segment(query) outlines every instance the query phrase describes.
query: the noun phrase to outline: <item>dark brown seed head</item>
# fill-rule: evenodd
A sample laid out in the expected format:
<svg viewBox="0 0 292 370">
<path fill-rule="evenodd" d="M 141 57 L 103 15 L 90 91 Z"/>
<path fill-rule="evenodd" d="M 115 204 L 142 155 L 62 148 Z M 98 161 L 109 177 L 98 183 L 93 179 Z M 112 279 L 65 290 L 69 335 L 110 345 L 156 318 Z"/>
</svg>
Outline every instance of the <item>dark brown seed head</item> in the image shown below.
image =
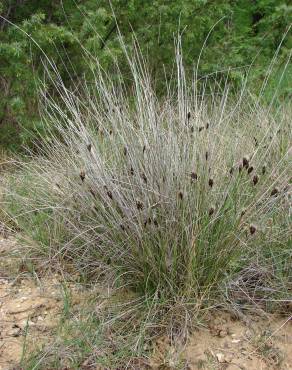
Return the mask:
<svg viewBox="0 0 292 370">
<path fill-rule="evenodd" d="M 213 207 L 212 206 L 209 210 L 209 216 L 213 215 L 214 211 L 215 213 L 215 208 Z"/>
<path fill-rule="evenodd" d="M 181 201 L 183 198 L 183 194 L 180 190 L 178 193 L 178 196 Z"/>
<path fill-rule="evenodd" d="M 209 186 L 212 188 L 214 184 L 214 181 L 211 177 L 208 182 Z"/>
<path fill-rule="evenodd" d="M 288 192 L 290 187 L 289 186 L 288 184 L 284 186 L 283 191 L 284 193 Z"/>
<path fill-rule="evenodd" d="M 209 155 L 208 151 L 206 151 L 205 156 L 206 162 L 208 159 Z"/>
<path fill-rule="evenodd" d="M 239 173 L 241 173 L 241 172 L 243 168 L 242 164 L 240 164 L 238 168 Z"/>
<path fill-rule="evenodd" d="M 266 171 L 266 165 L 263 165 L 262 170 L 262 174 L 265 175 Z"/>
<path fill-rule="evenodd" d="M 256 148 L 258 145 L 258 141 L 255 136 L 254 138 L 253 136 L 255 143 Z"/>
<path fill-rule="evenodd" d="M 82 183 L 85 179 L 85 171 L 81 170 L 83 171 L 81 171 L 79 176 L 80 176 Z"/>
<path fill-rule="evenodd" d="M 198 177 L 197 173 L 193 172 L 191 174 L 191 179 L 192 181 L 196 181 L 198 178 Z"/>
<path fill-rule="evenodd" d="M 247 171 L 249 175 L 254 169 L 254 167 L 252 166 L 250 166 Z"/>
<path fill-rule="evenodd" d="M 143 208 L 143 203 L 141 201 L 137 200 L 136 203 L 137 208 L 138 210 L 142 210 Z"/>
<path fill-rule="evenodd" d="M 134 173 L 134 170 L 132 166 L 131 165 L 130 171 L 130 173 L 133 177 Z"/>
<path fill-rule="evenodd" d="M 125 231 L 125 228 L 123 224 L 120 225 L 120 226 L 123 231 Z"/>
<path fill-rule="evenodd" d="M 141 176 L 144 182 L 147 183 L 147 178 L 145 174 L 143 172 Z"/>
<path fill-rule="evenodd" d="M 209 123 L 207 123 L 205 128 L 208 129 L 209 127 Z"/>
<path fill-rule="evenodd" d="M 199 133 L 200 132 L 204 129 L 204 126 L 200 126 L 198 129 Z"/>
<path fill-rule="evenodd" d="M 232 175 L 234 171 L 234 168 L 232 166 L 229 171 L 229 174 Z"/>
<path fill-rule="evenodd" d="M 250 225 L 249 228 L 250 234 L 253 235 L 256 231 L 257 229 L 255 225 Z"/>
<path fill-rule="evenodd" d="M 113 199 L 112 192 L 111 191 L 107 191 L 107 194 L 110 199 Z"/>
<path fill-rule="evenodd" d="M 249 166 L 249 161 L 247 157 L 243 157 L 242 162 L 243 167 L 248 168 Z"/>
<path fill-rule="evenodd" d="M 95 198 L 96 196 L 96 194 L 92 188 L 89 189 L 89 190 L 93 197 Z"/>
<path fill-rule="evenodd" d="M 143 155 L 146 149 L 146 145 L 144 145 L 143 148 Z"/>
<path fill-rule="evenodd" d="M 109 135 L 112 135 L 113 131 L 111 129 L 109 132 Z"/>
<path fill-rule="evenodd" d="M 190 128 L 191 133 L 195 132 L 194 131 L 194 127 L 192 125 Z"/>
<path fill-rule="evenodd" d="M 156 227 L 158 226 L 158 222 L 157 219 L 154 219 L 153 222 Z"/>
<path fill-rule="evenodd" d="M 241 212 L 241 217 L 243 217 L 246 212 L 246 209 L 243 209 Z"/>
<path fill-rule="evenodd" d="M 188 121 L 189 121 L 191 117 L 191 113 L 189 112 L 188 111 L 187 116 Z"/>
<path fill-rule="evenodd" d="M 128 151 L 126 147 L 124 147 L 123 152 L 125 156 L 127 155 Z"/>
<path fill-rule="evenodd" d="M 91 152 L 92 146 L 92 145 L 90 142 L 87 146 L 88 151 Z"/>
<path fill-rule="evenodd" d="M 256 185 L 258 183 L 259 179 L 258 175 L 254 175 L 253 177 L 253 181 L 252 179 L 254 185 Z"/>
<path fill-rule="evenodd" d="M 272 193 L 269 195 L 274 196 L 278 195 L 279 191 L 279 190 L 276 186 L 271 192 Z"/>
</svg>

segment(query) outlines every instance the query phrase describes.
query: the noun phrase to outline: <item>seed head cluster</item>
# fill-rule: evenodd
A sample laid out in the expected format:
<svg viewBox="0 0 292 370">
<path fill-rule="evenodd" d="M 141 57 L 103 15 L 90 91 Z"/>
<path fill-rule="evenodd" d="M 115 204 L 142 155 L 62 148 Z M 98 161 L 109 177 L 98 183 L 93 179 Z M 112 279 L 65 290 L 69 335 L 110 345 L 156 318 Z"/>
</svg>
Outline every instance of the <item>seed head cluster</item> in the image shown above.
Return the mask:
<svg viewBox="0 0 292 370">
<path fill-rule="evenodd" d="M 88 108 L 84 120 L 76 116 L 76 106 L 71 104 L 65 89 L 63 100 L 67 109 L 59 108 L 55 116 L 62 115 L 60 122 L 51 116 L 58 135 L 54 136 L 51 145 L 46 147 L 45 154 L 29 165 L 24 164 L 23 182 L 33 178 L 26 200 L 17 188 L 13 206 L 20 205 L 19 214 L 32 215 L 35 208 L 49 217 L 54 232 L 60 229 L 60 250 L 52 250 L 52 231 L 48 237 L 48 256 L 64 254 L 76 262 L 76 266 L 91 266 L 99 271 L 101 262 L 108 262 L 106 273 L 126 286 L 149 297 L 158 291 L 167 302 L 198 302 L 215 293 L 219 285 L 230 284 L 230 279 L 242 272 L 242 265 L 249 266 L 250 259 L 260 255 L 263 246 L 283 248 L 287 245 L 289 201 L 289 192 L 284 190 L 289 178 L 287 157 L 289 140 L 268 139 L 270 134 L 275 138 L 274 115 L 259 103 L 255 112 L 249 96 L 242 96 L 234 106 L 226 91 L 203 88 L 208 91 L 208 96 L 195 93 L 180 80 L 176 90 L 162 99 L 158 99 L 149 82 L 139 71 L 140 66 L 131 65 L 136 74 L 131 81 L 135 87 L 128 101 L 129 90 L 120 85 L 112 92 L 114 82 L 104 76 L 96 78 L 96 93 L 99 98 L 79 106 L 80 112 Z M 281 119 L 289 130 L 290 124 L 284 114 Z M 276 255 L 287 256 L 286 252 L 277 251 Z M 64 234 L 71 242 L 64 244 Z M 269 225 L 266 219 L 272 219 L 274 224 Z M 53 211 L 48 212 L 48 203 Z M 122 113 L 117 106 L 123 106 Z M 253 137 L 256 128 L 257 139 Z"/>
</svg>

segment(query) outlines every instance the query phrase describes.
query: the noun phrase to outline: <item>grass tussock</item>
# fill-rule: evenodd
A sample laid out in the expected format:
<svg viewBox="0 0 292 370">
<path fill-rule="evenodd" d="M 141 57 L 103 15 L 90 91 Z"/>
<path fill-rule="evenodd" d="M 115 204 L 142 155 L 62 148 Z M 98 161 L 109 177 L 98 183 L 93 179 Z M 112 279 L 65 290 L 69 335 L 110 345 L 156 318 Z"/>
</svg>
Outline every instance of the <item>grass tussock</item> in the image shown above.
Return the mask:
<svg viewBox="0 0 292 370">
<path fill-rule="evenodd" d="M 18 164 L 15 173 L 6 180 L 7 190 L 3 206 L 24 233 L 37 242 L 38 248 L 34 252 L 52 263 L 56 260 L 73 263 L 82 275 L 88 278 L 105 279 L 114 286 L 121 287 L 143 298 L 148 310 L 142 322 L 149 320 L 149 312 L 157 312 L 151 319 L 165 327 L 168 321 L 180 322 L 189 317 L 189 310 L 197 312 L 204 307 L 229 301 L 236 309 L 245 302 L 272 308 L 280 304 L 282 308 L 291 304 L 291 194 L 291 109 L 286 106 L 275 108 L 260 105 L 260 98 L 254 98 L 243 88 L 239 95 L 229 94 L 228 87 L 212 89 L 207 82 L 187 84 L 182 64 L 178 54 L 177 80 L 168 84 L 167 92 L 162 100 L 156 96 L 149 76 L 141 59 L 134 58 L 128 61 L 132 72 L 130 93 L 121 80 L 114 82 L 101 70 L 96 73 L 94 88 L 85 86 L 82 94 L 74 94 L 56 81 L 62 101 L 61 106 L 46 95 L 44 118 L 48 123 L 47 137 L 36 156 L 32 155 Z"/>
</svg>

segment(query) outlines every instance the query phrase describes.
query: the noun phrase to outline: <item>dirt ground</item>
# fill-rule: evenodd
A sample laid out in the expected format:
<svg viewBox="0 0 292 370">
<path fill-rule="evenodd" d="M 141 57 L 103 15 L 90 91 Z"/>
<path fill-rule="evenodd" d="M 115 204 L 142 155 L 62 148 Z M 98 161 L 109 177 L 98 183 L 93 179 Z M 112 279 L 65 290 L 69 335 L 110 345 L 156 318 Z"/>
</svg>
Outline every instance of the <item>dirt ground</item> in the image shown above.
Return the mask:
<svg viewBox="0 0 292 370">
<path fill-rule="evenodd" d="M 249 324 L 234 319 L 228 314 L 221 314 L 210 320 L 209 326 L 193 333 L 188 339 L 186 345 L 182 347 L 180 352 L 169 343 L 169 340 L 163 339 L 157 343 L 154 359 L 154 364 L 153 368 L 162 369 L 171 369 L 179 368 L 181 362 L 183 361 L 185 369 L 190 370 L 202 369 L 251 370 L 286 369 L 292 369 L 292 323 L 291 318 L 281 318 L 273 316 L 268 316 L 265 318 L 259 318 L 253 317 Z"/>
<path fill-rule="evenodd" d="M 194 332 L 183 346 L 172 345 L 167 338 L 162 338 L 156 342 L 154 354 L 147 368 L 156 369 L 186 369 L 190 370 L 201 369 L 253 370 L 278 369 L 292 369 L 292 322 L 291 317 L 278 317 L 274 316 L 252 317 L 245 323 L 232 318 L 230 314 L 221 314 L 211 318 L 209 326 Z M 31 347 L 40 345 L 42 342 L 48 344 L 52 339 L 63 308 L 62 286 L 60 276 L 52 274 L 40 277 L 23 267 L 21 260 L 21 248 L 13 237 L 0 236 L 0 370 L 20 369 L 21 359 L 28 342 Z M 72 291 L 77 291 L 73 284 L 68 287 Z"/>
<path fill-rule="evenodd" d="M 20 363 L 25 346 L 28 340 L 33 341 L 38 344 L 46 340 L 56 324 L 62 308 L 62 293 L 60 289 L 60 284 L 56 276 L 46 277 L 40 280 L 36 277 L 34 278 L 24 270 L 20 262 L 20 256 L 19 249 L 15 240 L 11 238 L 0 238 L 0 369 L 5 370 L 12 369 Z"/>
</svg>

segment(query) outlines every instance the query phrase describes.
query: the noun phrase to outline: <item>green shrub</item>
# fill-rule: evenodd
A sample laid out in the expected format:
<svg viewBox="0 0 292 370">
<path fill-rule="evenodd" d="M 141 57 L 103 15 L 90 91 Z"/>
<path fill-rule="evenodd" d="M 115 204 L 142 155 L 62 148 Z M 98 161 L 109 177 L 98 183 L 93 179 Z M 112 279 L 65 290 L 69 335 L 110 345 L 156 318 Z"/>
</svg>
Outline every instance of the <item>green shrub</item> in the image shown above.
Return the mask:
<svg viewBox="0 0 292 370">
<path fill-rule="evenodd" d="M 44 129 L 38 111 L 39 88 L 44 74 L 43 62 L 47 63 L 47 57 L 58 65 L 58 71 L 67 87 L 73 90 L 80 86 L 75 82 L 83 75 L 90 83 L 90 71 L 96 69 L 95 57 L 114 78 L 120 78 L 112 65 L 113 56 L 119 60 L 123 78 L 128 81 L 129 72 L 118 38 L 118 27 L 121 32 L 128 49 L 133 49 L 133 36 L 138 39 L 142 53 L 148 56 L 150 69 L 158 90 L 162 95 L 165 87 L 165 75 L 169 78 L 173 73 L 173 50 L 174 36 L 179 32 L 183 33 L 183 47 L 187 71 L 193 71 L 194 66 L 199 59 L 198 77 L 223 75 L 228 77 L 237 89 L 250 71 L 250 66 L 253 65 L 250 81 L 253 91 L 258 92 L 258 88 L 271 71 L 274 77 L 270 80 L 273 88 L 264 90 L 268 99 L 274 93 L 285 64 L 289 58 L 291 46 L 291 37 L 289 30 L 291 23 L 291 8 L 285 0 L 263 0 L 255 2 L 248 0 L 233 1 L 227 0 L 208 1 L 204 0 L 177 0 L 166 4 L 164 0 L 142 2 L 138 1 L 104 0 L 86 0 L 81 2 L 69 0 L 58 1 L 38 0 L 10 0 L 0 3 L 0 145 L 18 152 L 23 145 L 31 145 L 35 133 Z M 290 66 L 289 73 L 280 85 L 277 93 L 282 99 L 290 95 L 289 84 L 291 73 Z M 53 95 L 57 93 L 52 84 L 46 81 L 46 92 Z M 276 52 L 277 56 L 270 70 L 269 64 Z M 87 55 L 84 59 L 84 49 Z"/>
</svg>

